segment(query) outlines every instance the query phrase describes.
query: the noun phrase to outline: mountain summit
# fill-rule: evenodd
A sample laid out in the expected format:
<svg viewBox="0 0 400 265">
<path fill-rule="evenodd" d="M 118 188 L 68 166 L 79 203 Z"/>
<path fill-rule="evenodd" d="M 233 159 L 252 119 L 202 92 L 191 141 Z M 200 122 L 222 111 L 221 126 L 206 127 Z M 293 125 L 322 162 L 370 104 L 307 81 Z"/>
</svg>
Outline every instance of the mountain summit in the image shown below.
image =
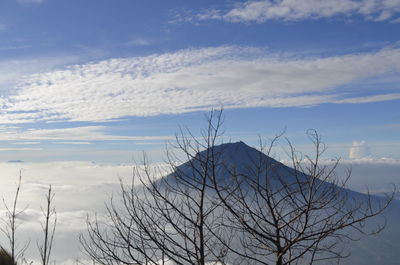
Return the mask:
<svg viewBox="0 0 400 265">
<path fill-rule="evenodd" d="M 209 174 L 208 178 L 215 177 L 218 182 L 222 182 L 229 183 L 235 176 L 245 176 L 251 179 L 269 177 L 284 178 L 286 182 L 292 182 L 296 181 L 295 176 L 302 178 L 307 176 L 303 173 L 295 170 L 268 156 L 255 148 L 249 146 L 240 140 L 239 142 L 227 143 L 210 147 L 207 149 L 197 153 L 188 161 L 177 167 L 174 172 L 167 176 L 172 182 L 174 175 L 184 176 L 189 180 L 191 179 L 197 181 L 201 179 L 202 173 Z M 208 170 L 206 173 L 206 167 Z"/>
</svg>

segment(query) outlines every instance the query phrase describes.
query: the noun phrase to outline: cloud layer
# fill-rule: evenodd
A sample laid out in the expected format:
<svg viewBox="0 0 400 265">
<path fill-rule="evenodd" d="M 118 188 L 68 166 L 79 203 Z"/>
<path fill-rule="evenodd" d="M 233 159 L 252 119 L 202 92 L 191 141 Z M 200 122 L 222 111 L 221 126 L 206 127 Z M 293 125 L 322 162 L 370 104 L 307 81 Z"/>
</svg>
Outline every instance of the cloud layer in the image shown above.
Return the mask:
<svg viewBox="0 0 400 265">
<path fill-rule="evenodd" d="M 120 165 L 100 164 L 84 162 L 58 162 L 10 164 L 12 163 L 0 163 L 0 169 L 2 173 L 0 177 L 0 194 L 6 199 L 6 203 L 10 204 L 15 192 L 15 183 L 18 177 L 20 168 L 23 168 L 22 173 L 23 179 L 18 207 L 28 207 L 21 217 L 24 221 L 17 231 L 17 239 L 20 244 L 29 238 L 33 242 L 41 238 L 40 229 L 40 223 L 42 216 L 40 205 L 44 205 L 45 201 L 44 197 L 50 183 L 55 193 L 55 202 L 58 218 L 58 223 L 55 241 L 54 258 L 60 264 L 79 255 L 77 235 L 85 230 L 86 213 L 96 212 L 101 216 L 104 212 L 104 202 L 108 200 L 111 194 L 117 195 L 119 191 L 119 177 L 129 183 L 132 175 L 132 165 Z M 364 192 L 368 186 L 371 192 L 376 193 L 391 190 L 390 182 L 400 186 L 400 160 L 363 158 L 354 160 L 342 160 L 338 170 L 338 176 L 345 175 L 347 166 L 352 166 L 353 177 L 349 181 L 350 188 Z M 31 244 L 27 256 L 35 258 L 37 254 L 35 244 Z M 159 172 L 169 172 L 166 164 L 158 164 Z M 6 242 L 0 237 L 0 244 L 7 246 Z M 322 160 L 321 163 L 332 163 L 332 160 Z M 0 211 L 1 216 L 5 211 Z"/>
<path fill-rule="evenodd" d="M 223 46 L 213 48 L 191 49 L 170 53 L 141 57 L 114 59 L 74 66 L 61 70 L 30 75 L 17 85 L 17 89 L 12 95 L 0 97 L 1 114 L 0 123 L 25 123 L 41 121 L 87 121 L 91 122 L 106 121 L 132 116 L 151 116 L 163 114 L 172 114 L 203 110 L 222 105 L 227 108 L 308 106 L 325 103 L 359 103 L 399 99 L 398 87 L 394 87 L 395 91 L 381 93 L 377 87 L 371 96 L 356 97 L 357 89 L 341 87 L 384 75 L 394 75 L 400 72 L 400 49 L 396 48 L 383 49 L 377 52 L 325 57 L 314 57 L 298 58 L 276 54 L 270 54 L 259 48 Z"/>
<path fill-rule="evenodd" d="M 120 186 L 119 178 L 123 179 L 126 183 L 130 182 L 132 175 L 132 165 L 121 165 L 97 164 L 90 162 L 75 162 L 30 163 L 0 163 L 0 169 L 2 173 L 0 177 L 0 194 L 7 204 L 11 205 L 15 192 L 19 171 L 22 167 L 22 181 L 21 190 L 17 207 L 21 209 L 27 207 L 19 219 L 23 222 L 16 232 L 18 247 L 29 240 L 32 242 L 26 254 L 30 259 L 37 259 L 36 240 L 42 240 L 41 228 L 40 224 L 43 220 L 43 215 L 40 206 L 45 206 L 45 196 L 49 184 L 52 184 L 52 188 L 55 193 L 55 205 L 57 213 L 57 228 L 53 253 L 53 257 L 60 265 L 69 259 L 75 259 L 80 255 L 78 239 L 79 233 L 84 232 L 86 227 L 85 223 L 87 214 L 97 212 L 101 216 L 104 212 L 104 202 L 108 200 L 112 194 L 118 194 Z M 161 171 L 154 171 L 155 177 L 159 177 L 159 173 L 168 170 L 164 164 L 154 165 Z M 8 243 L 4 237 L 0 237 L 0 245 L 7 247 Z M 3 206 L 0 210 L 0 217 L 4 216 L 5 210 Z"/>
<path fill-rule="evenodd" d="M 400 10 L 400 0 L 279 0 L 277 1 L 267 0 L 247 1 L 243 3 L 239 3 L 233 8 L 227 11 L 215 10 L 209 10 L 198 15 L 197 18 L 202 20 L 213 19 L 218 19 L 230 22 L 240 23 L 245 22 L 250 22 L 263 23 L 270 20 L 293 21 L 298 21 L 310 19 L 330 18 L 337 16 L 341 16 L 345 18 L 349 18 L 353 16 L 362 16 L 365 20 L 376 21 L 390 21 L 394 23 L 398 23 Z"/>
</svg>

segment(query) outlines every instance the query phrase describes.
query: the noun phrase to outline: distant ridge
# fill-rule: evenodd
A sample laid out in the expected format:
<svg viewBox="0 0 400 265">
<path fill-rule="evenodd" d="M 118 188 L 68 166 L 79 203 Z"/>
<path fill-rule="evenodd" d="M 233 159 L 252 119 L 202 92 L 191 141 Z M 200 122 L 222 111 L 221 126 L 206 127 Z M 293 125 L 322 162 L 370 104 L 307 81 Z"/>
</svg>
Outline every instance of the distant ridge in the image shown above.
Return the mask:
<svg viewBox="0 0 400 265">
<path fill-rule="evenodd" d="M 7 163 L 24 163 L 24 161 L 22 160 L 11 160 L 7 161 Z"/>
</svg>

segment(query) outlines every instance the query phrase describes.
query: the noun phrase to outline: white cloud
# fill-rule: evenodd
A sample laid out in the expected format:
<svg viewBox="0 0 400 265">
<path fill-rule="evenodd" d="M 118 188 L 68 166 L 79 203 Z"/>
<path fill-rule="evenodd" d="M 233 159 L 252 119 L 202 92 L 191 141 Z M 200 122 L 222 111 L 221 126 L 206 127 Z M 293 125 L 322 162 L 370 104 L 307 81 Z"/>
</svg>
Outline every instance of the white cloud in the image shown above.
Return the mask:
<svg viewBox="0 0 400 265">
<path fill-rule="evenodd" d="M 347 181 L 346 186 L 351 189 L 359 192 L 377 194 L 392 193 L 394 185 L 398 191 L 400 184 L 400 159 L 384 158 L 362 157 L 363 158 L 344 159 L 340 159 L 339 163 L 336 167 L 335 174 L 340 180 Z M 332 166 L 336 164 L 337 160 L 329 159 L 322 159 L 319 160 L 319 166 Z M 292 161 L 288 160 L 281 160 L 281 162 L 289 166 L 291 166 Z M 308 165 L 308 161 L 304 160 L 304 166 Z M 351 172 L 350 178 L 347 179 L 349 171 Z"/>
<path fill-rule="evenodd" d="M 77 237 L 78 233 L 85 230 L 85 223 L 86 213 L 95 211 L 101 216 L 104 212 L 104 202 L 108 200 L 111 194 L 117 194 L 119 190 L 119 176 L 128 182 L 132 175 L 132 165 L 121 165 L 99 164 L 84 161 L 78 162 L 64 162 L 30 163 L 23 164 L 21 193 L 18 208 L 29 205 L 22 217 L 24 221 L 17 232 L 18 243 L 28 238 L 33 242 L 41 238 L 39 221 L 43 217 L 39 206 L 45 204 L 44 196 L 50 183 L 55 193 L 55 204 L 58 215 L 58 222 L 55 240 L 54 259 L 61 264 L 67 259 L 74 257 L 79 253 Z M 351 165 L 353 175 L 349 183 L 350 187 L 363 192 L 368 186 L 371 192 L 378 192 L 390 190 L 389 182 L 400 186 L 400 160 L 390 159 L 384 159 L 362 158 L 363 159 L 342 160 L 337 174 L 342 177 L 346 168 Z M 5 163 L 0 163 L 0 184 L 0 194 L 5 198 L 7 203 L 11 202 L 15 189 L 15 183 L 19 176 L 20 165 Z M 37 255 L 36 245 L 32 243 L 26 256 L 33 258 Z M 166 165 L 161 163 L 161 172 L 168 172 Z M 321 163 L 333 163 L 328 160 L 322 160 Z M 0 238 L 0 244 L 5 244 L 4 238 Z"/>
<path fill-rule="evenodd" d="M 352 144 L 352 145 L 349 150 L 349 158 L 352 159 L 357 159 L 365 157 L 370 155 L 370 149 L 368 145 L 365 141 L 354 141 Z"/>
<path fill-rule="evenodd" d="M 132 177 L 132 165 L 127 164 L 125 165 L 100 164 L 83 161 L 71 161 L 69 162 L 26 163 L 21 164 L 7 163 L 0 163 L 0 167 L 2 174 L 0 180 L 2 184 L 0 188 L 0 193 L 2 197 L 6 198 L 8 204 L 15 190 L 15 184 L 19 175 L 19 171 L 22 166 L 22 186 L 19 207 L 23 208 L 27 204 L 30 208 L 40 210 L 39 204 L 44 201 L 44 195 L 49 184 L 52 184 L 53 189 L 56 194 L 57 207 L 60 212 L 71 211 L 92 210 L 101 209 L 104 201 L 118 186 L 118 178 L 121 177 L 128 180 Z"/>
<path fill-rule="evenodd" d="M 105 60 L 99 62 L 72 66 L 64 70 L 35 74 L 25 78 L 18 85 L 15 93 L 0 99 L 3 112 L 0 122 L 4 124 L 44 121 L 105 121 L 132 116 L 145 116 L 181 113 L 207 109 L 223 105 L 227 108 L 307 106 L 324 103 L 352 103 L 388 100 L 389 96 L 399 97 L 396 93 L 390 95 L 382 93 L 377 88 L 374 96 L 358 97 L 350 88 L 338 91 L 338 87 L 361 81 L 365 79 L 398 73 L 400 69 L 400 48 L 383 49 L 378 52 L 325 57 L 296 58 L 275 54 L 267 54 L 264 50 L 253 48 L 224 46 L 214 48 L 192 49 L 152 56 Z"/>
<path fill-rule="evenodd" d="M 337 169 L 337 176 L 345 178 L 346 172 L 350 167 L 351 171 L 351 176 L 347 184 L 349 188 L 361 192 L 382 193 L 387 193 L 393 191 L 393 184 L 399 189 L 400 185 L 400 159 L 386 158 L 380 158 L 364 157 L 362 158 L 351 159 L 345 160 L 347 159 L 340 160 L 340 163 Z M 325 164 L 331 164 L 334 162 L 327 160 L 320 161 Z"/>
<path fill-rule="evenodd" d="M 370 96 L 361 97 L 357 97 L 345 99 L 338 100 L 334 103 L 354 103 L 354 104 L 358 103 L 362 103 L 379 102 L 384 101 L 395 100 L 400 99 L 400 93 L 393 93 L 391 94 L 386 94 Z"/>
<path fill-rule="evenodd" d="M 400 13 L 400 0 L 280 0 L 276 1 L 268 0 L 260 0 L 256 1 L 252 0 L 237 4 L 233 9 L 227 11 L 215 10 L 209 10 L 196 16 L 199 20 L 214 19 L 218 19 L 233 22 L 252 22 L 261 23 L 272 20 L 293 21 L 312 19 L 328 18 L 338 16 L 350 17 L 355 16 L 362 16 L 365 20 L 380 21 L 384 21 L 393 19 L 395 15 Z"/>
<path fill-rule="evenodd" d="M 0 163 L 0 169 L 2 173 L 0 177 L 1 186 L 0 193 L 9 206 L 15 192 L 15 183 L 18 179 L 19 171 L 22 165 L 22 184 L 18 204 L 18 208 L 28 207 L 20 217 L 23 222 L 18 228 L 16 236 L 19 243 L 29 240 L 34 243 L 28 248 L 27 257 L 32 258 L 37 257 L 36 240 L 42 240 L 40 221 L 42 217 L 40 206 L 45 204 L 45 195 L 50 183 L 55 193 L 55 204 L 58 218 L 53 257 L 58 263 L 67 258 L 75 257 L 79 252 L 78 233 L 84 231 L 86 214 L 92 211 L 103 212 L 104 202 L 112 192 L 118 191 L 118 177 L 130 180 L 132 168 L 130 165 L 105 165 L 88 162 L 54 162 L 52 163 L 30 163 L 18 164 Z M 9 246 L 2 236 L 0 242 L 1 246 Z"/>
<path fill-rule="evenodd" d="M 13 128 L 0 130 L 0 140 L 63 140 L 58 143 L 67 144 L 89 144 L 82 141 L 90 141 L 117 140 L 145 141 L 168 140 L 174 139 L 173 136 L 122 136 L 109 134 L 105 131 L 109 128 L 105 126 L 85 126 L 81 127 L 64 128 L 54 129 L 32 129 L 22 130 L 18 128 Z M 16 151 L 16 147 L 11 149 Z M 70 141 L 74 142 L 65 142 L 65 140 Z M 20 144 L 25 144 L 27 143 L 21 142 Z"/>
<path fill-rule="evenodd" d="M 37 58 L 26 59 L 22 59 L 0 60 L 0 93 L 1 91 L 0 107 L 4 101 L 4 91 L 8 90 L 13 87 L 25 76 L 53 70 L 57 67 L 59 67 L 80 61 L 78 56 L 67 55 L 69 56 L 53 56 Z M 6 49 L 13 48 L 11 47 L 6 47 Z M 11 91 L 8 93 L 12 93 L 15 91 Z M 20 47 L 18 48 L 24 47 L 24 45 Z"/>
</svg>

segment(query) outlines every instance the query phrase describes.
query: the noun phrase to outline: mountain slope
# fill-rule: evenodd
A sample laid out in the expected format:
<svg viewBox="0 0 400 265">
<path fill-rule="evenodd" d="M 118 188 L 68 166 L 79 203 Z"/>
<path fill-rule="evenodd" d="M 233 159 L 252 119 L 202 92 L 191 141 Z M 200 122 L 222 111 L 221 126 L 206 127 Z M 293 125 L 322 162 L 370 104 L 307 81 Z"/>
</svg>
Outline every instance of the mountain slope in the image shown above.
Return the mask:
<svg viewBox="0 0 400 265">
<path fill-rule="evenodd" d="M 251 181 L 240 182 L 242 189 L 251 187 L 251 184 L 258 180 L 269 182 L 269 185 L 277 187 L 283 183 L 290 184 L 300 180 L 307 182 L 311 177 L 306 174 L 295 170 L 269 157 L 255 149 L 248 146 L 242 142 L 224 144 L 212 147 L 196 154 L 191 160 L 177 167 L 175 171 L 163 179 L 172 185 L 178 184 L 177 179 L 180 179 L 200 185 L 204 179 L 209 186 L 213 186 L 213 179 L 220 185 L 232 185 L 241 177 L 245 177 Z M 371 237 L 362 237 L 360 241 L 355 242 L 351 241 L 346 249 L 351 255 L 349 258 L 343 260 L 341 264 L 399 264 L 396 258 L 398 255 L 396 250 L 393 246 L 400 243 L 400 231 L 395 224 L 399 220 L 399 205 L 396 201 L 385 213 L 387 220 L 387 230 L 377 236 Z M 384 199 L 377 196 L 371 196 L 353 191 L 340 186 L 335 187 L 339 194 L 345 194 L 351 204 L 355 201 L 366 201 L 371 200 L 372 204 L 379 205 L 379 203 L 384 203 Z M 322 192 L 330 189 L 333 184 L 316 179 L 315 182 Z M 367 222 L 368 226 L 373 227 L 376 222 L 383 222 L 382 217 L 375 217 Z M 345 229 L 344 233 L 353 233 Z"/>
</svg>

